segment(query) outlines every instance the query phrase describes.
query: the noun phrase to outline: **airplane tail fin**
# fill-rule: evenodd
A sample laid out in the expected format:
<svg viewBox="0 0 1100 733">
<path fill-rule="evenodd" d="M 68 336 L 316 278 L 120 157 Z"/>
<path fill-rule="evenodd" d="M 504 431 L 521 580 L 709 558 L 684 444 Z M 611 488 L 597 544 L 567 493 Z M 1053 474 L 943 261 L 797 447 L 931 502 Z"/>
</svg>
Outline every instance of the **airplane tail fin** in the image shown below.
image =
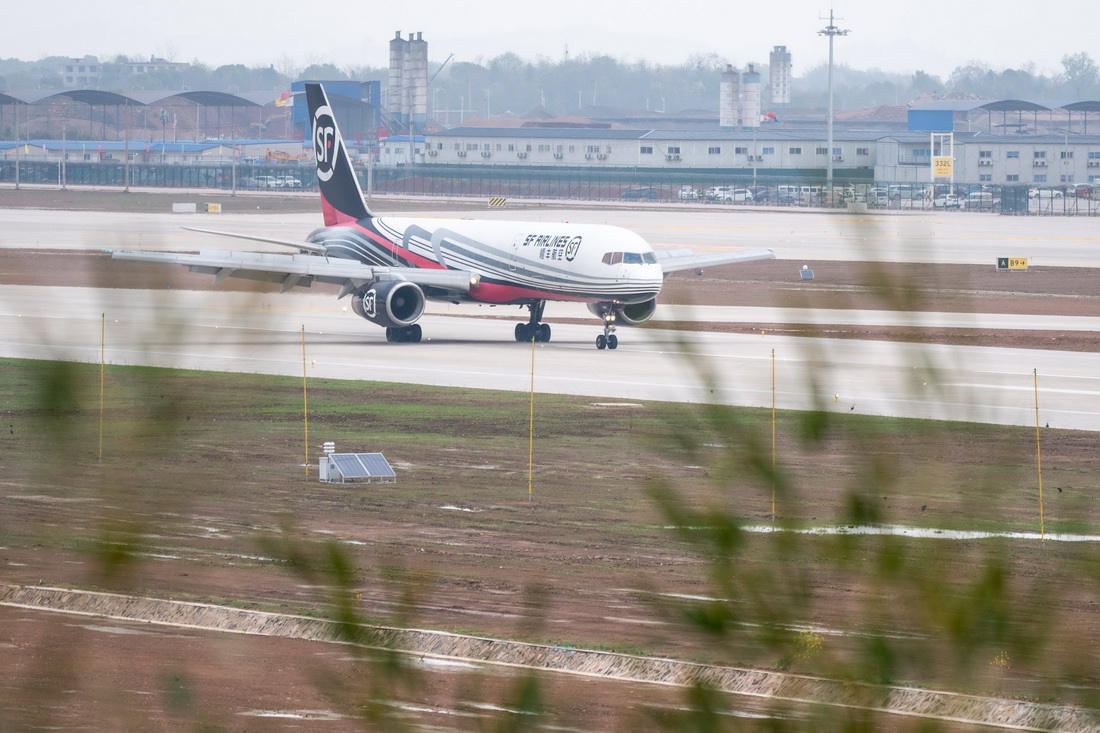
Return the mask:
<svg viewBox="0 0 1100 733">
<path fill-rule="evenodd" d="M 312 129 L 312 134 L 317 170 L 317 176 L 321 194 L 325 225 L 330 226 L 352 222 L 372 216 L 365 203 L 363 194 L 356 177 L 326 93 L 320 84 L 307 83 L 305 89 Z"/>
</svg>

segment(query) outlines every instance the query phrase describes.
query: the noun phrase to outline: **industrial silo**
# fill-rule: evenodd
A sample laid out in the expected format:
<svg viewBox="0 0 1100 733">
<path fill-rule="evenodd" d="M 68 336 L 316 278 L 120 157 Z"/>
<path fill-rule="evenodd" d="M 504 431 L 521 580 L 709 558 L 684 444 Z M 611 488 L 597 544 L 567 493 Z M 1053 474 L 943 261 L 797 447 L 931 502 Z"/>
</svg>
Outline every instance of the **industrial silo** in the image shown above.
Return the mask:
<svg viewBox="0 0 1100 733">
<path fill-rule="evenodd" d="M 732 65 L 727 65 L 726 70 L 722 73 L 720 83 L 719 117 L 721 129 L 735 129 L 740 126 L 740 105 L 741 83 L 740 73 L 735 70 Z"/>
<path fill-rule="evenodd" d="M 742 74 L 741 83 L 742 90 L 741 113 L 741 127 L 746 128 L 754 128 L 759 127 L 761 120 L 761 105 L 762 85 L 761 74 L 755 70 L 753 65 L 749 63 L 747 71 Z"/>
<path fill-rule="evenodd" d="M 785 46 L 774 46 L 770 56 L 770 97 L 772 106 L 789 106 L 791 102 L 792 70 L 791 54 Z"/>
</svg>

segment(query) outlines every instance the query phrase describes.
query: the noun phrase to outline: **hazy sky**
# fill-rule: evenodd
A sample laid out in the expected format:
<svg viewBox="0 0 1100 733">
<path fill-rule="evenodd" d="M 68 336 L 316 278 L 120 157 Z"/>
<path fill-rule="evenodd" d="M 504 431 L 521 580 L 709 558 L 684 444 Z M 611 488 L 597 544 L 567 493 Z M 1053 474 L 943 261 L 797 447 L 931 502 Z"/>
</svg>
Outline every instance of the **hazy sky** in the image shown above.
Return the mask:
<svg viewBox="0 0 1100 733">
<path fill-rule="evenodd" d="M 495 0 L 465 3 L 458 0 L 289 2 L 249 0 L 109 0 L 100 3 L 83 0 L 19 0 L 6 8 L 0 56 L 33 60 L 49 55 L 110 57 L 120 53 L 135 56 L 154 55 L 209 64 L 282 65 L 283 60 L 300 67 L 316 62 L 330 62 L 339 66 L 388 65 L 388 42 L 396 32 L 423 32 L 431 61 L 442 61 L 452 52 L 459 61 L 486 60 L 509 50 L 526 59 L 561 59 L 564 54 L 606 54 L 629 61 L 644 59 L 660 64 L 679 64 L 695 53 L 716 53 L 739 67 L 751 62 L 767 63 L 772 46 L 785 45 L 792 54 L 796 77 L 827 60 L 828 41 L 816 32 L 828 25 L 829 0 L 697 0 L 688 2 L 557 0 L 542 3 Z M 1054 2 L 967 0 L 912 2 L 901 0 L 834 0 L 835 24 L 851 33 L 835 40 L 836 63 L 863 69 L 875 68 L 908 73 L 921 69 L 945 79 L 955 67 L 980 59 L 995 70 L 1033 64 L 1036 72 L 1061 73 L 1063 55 L 1084 51 L 1100 62 L 1100 0 L 1058 0 Z"/>
</svg>

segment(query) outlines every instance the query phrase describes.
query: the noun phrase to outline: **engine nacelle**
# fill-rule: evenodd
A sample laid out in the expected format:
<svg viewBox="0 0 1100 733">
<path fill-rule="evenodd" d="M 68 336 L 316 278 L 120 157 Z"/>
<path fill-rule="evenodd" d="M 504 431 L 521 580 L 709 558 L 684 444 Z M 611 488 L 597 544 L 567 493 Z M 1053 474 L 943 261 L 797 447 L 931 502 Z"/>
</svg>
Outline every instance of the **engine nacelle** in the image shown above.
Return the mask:
<svg viewBox="0 0 1100 733">
<path fill-rule="evenodd" d="M 355 293 L 352 297 L 352 309 L 359 316 L 380 326 L 387 327 L 404 327 L 415 323 L 423 314 L 426 301 L 424 293 L 419 286 L 412 282 L 392 280 L 378 282 L 371 286 Z"/>
<path fill-rule="evenodd" d="M 615 322 L 622 325 L 637 325 L 648 320 L 654 315 L 656 308 L 656 298 L 641 302 L 629 304 L 619 304 L 608 302 L 590 303 L 586 306 L 595 315 L 606 320 L 610 314 Z"/>
</svg>

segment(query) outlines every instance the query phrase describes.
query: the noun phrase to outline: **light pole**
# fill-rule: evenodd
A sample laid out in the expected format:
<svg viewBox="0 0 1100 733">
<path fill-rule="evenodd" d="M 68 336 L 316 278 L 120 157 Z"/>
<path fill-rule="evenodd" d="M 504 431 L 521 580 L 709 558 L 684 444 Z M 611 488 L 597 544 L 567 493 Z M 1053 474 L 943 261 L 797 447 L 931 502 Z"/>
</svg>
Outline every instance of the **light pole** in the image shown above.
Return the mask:
<svg viewBox="0 0 1100 733">
<path fill-rule="evenodd" d="M 67 153 L 67 121 L 69 114 L 69 110 L 67 104 L 63 104 L 61 112 L 62 122 L 62 148 L 61 159 L 59 167 L 59 177 L 60 187 L 63 191 L 67 189 L 66 163 Z"/>
<path fill-rule="evenodd" d="M 162 165 L 165 161 L 166 126 L 168 119 L 168 113 L 166 109 L 162 108 L 160 111 L 160 116 L 162 123 L 162 144 L 161 159 Z"/>
<path fill-rule="evenodd" d="M 833 11 L 830 7 L 829 25 L 824 29 L 818 31 L 819 35 L 827 35 L 829 40 L 828 78 L 828 106 L 827 129 L 827 163 L 826 194 L 831 202 L 833 186 L 833 122 L 834 114 L 833 91 L 833 42 L 835 36 L 844 36 L 850 32 L 846 29 L 840 29 L 835 25 Z"/>
</svg>

